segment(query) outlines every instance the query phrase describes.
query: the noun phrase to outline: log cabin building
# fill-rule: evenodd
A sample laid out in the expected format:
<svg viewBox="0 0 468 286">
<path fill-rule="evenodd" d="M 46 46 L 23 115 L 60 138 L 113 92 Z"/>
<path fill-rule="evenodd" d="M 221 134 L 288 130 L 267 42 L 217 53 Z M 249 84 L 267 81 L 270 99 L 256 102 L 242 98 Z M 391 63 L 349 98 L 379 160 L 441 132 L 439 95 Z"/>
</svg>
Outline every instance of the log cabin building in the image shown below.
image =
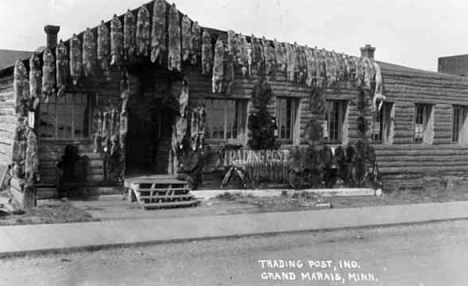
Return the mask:
<svg viewBox="0 0 468 286">
<path fill-rule="evenodd" d="M 291 171 L 302 174 L 305 167 L 312 174 L 336 164 L 345 182 L 346 156 L 352 156 L 346 146 L 370 149 L 378 168 L 378 178 L 368 173 L 377 172 L 375 163 L 363 171 L 370 181 L 383 180 L 384 190 L 394 190 L 409 185 L 444 187 L 448 179 L 462 181 L 468 180 L 468 77 L 419 70 L 374 60 L 375 48 L 368 45 L 362 48 L 360 57 L 289 43 L 202 27 L 163 0 L 155 0 L 58 43 L 59 26 L 46 26 L 47 48 L 26 60 L 18 60 L 15 65 L 0 69 L 0 161 L 11 166 L 11 176 L 26 184 L 40 187 L 57 187 L 67 181 L 83 186 L 121 186 L 128 177 L 155 174 L 189 174 L 185 178 L 200 188 L 218 188 L 220 184 L 228 185 L 226 173 L 235 172 L 250 179 L 265 176 L 273 183 L 286 183 L 299 188 Z M 325 183 L 324 176 L 310 180 L 309 187 L 334 187 Z M 325 164 L 320 150 L 331 150 L 335 159 Z M 353 178 L 358 171 L 352 166 L 347 176 Z M 300 153 L 311 146 L 319 153 Z"/>
</svg>

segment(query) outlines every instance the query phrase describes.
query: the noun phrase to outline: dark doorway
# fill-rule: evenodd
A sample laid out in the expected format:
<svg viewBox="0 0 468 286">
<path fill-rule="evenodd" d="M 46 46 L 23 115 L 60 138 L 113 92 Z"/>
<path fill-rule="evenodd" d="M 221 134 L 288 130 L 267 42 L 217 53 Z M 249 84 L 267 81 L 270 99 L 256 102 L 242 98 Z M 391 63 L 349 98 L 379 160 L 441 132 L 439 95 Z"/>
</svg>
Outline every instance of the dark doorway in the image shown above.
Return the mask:
<svg viewBox="0 0 468 286">
<path fill-rule="evenodd" d="M 167 104 L 167 100 L 158 96 L 152 92 L 146 92 L 139 96 L 135 96 L 129 100 L 128 111 L 128 129 L 126 153 L 126 176 L 136 176 L 168 173 L 169 153 L 171 146 L 171 141 L 172 129 L 175 113 Z"/>
</svg>

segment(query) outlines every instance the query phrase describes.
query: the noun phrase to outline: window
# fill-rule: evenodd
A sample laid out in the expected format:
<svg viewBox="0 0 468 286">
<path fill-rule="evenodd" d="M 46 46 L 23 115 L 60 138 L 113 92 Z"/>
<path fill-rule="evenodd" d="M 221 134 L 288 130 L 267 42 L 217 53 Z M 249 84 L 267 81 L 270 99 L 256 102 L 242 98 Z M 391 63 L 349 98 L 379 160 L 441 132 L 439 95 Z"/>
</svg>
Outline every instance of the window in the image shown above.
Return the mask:
<svg viewBox="0 0 468 286">
<path fill-rule="evenodd" d="M 298 99 L 294 98 L 284 98 L 278 97 L 276 104 L 276 115 L 278 131 L 278 139 L 287 141 L 292 142 L 294 130 L 294 126 L 296 122 L 296 118 L 298 106 Z"/>
<path fill-rule="evenodd" d="M 468 135 L 468 121 L 467 123 L 468 107 L 466 106 L 454 106 L 453 109 L 453 115 L 452 138 L 452 142 L 457 143 L 467 143 L 468 139 L 466 138 Z"/>
<path fill-rule="evenodd" d="M 45 139 L 83 139 L 89 137 L 89 120 L 90 112 L 88 106 L 88 94 L 72 94 L 68 93 L 60 97 L 54 96 L 50 97 L 48 104 L 41 104 L 40 109 L 39 137 Z"/>
<path fill-rule="evenodd" d="M 414 134 L 413 138 L 415 143 L 427 143 L 432 144 L 433 132 L 432 107 L 432 105 L 424 104 L 415 104 L 415 115 Z"/>
<path fill-rule="evenodd" d="M 392 124 L 392 117 L 393 103 L 385 102 L 374 120 L 372 128 L 372 141 L 379 142 L 387 143 L 391 141 Z"/>
<path fill-rule="evenodd" d="M 207 115 L 206 125 L 205 138 L 215 140 L 227 140 L 242 139 L 242 136 L 246 136 L 246 129 L 247 107 L 248 100 L 206 99 L 205 103 Z"/>
<path fill-rule="evenodd" d="M 323 127 L 323 131 L 325 141 L 332 143 L 341 143 L 343 139 L 343 124 L 345 120 L 347 108 L 347 101 L 335 100 L 331 100 L 326 102 L 326 108 L 325 119 Z"/>
</svg>

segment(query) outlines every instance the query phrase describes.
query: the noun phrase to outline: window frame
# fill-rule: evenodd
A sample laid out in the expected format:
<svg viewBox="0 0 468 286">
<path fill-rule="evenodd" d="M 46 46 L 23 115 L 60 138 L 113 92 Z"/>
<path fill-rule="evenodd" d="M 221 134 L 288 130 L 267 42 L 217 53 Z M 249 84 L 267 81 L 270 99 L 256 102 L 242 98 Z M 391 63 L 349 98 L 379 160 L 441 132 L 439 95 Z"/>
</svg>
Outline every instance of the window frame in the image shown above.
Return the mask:
<svg viewBox="0 0 468 286">
<path fill-rule="evenodd" d="M 468 106 L 462 105 L 453 105 L 452 108 L 452 130 L 451 143 L 454 144 L 467 144 L 466 140 L 467 139 L 463 140 L 463 135 L 465 135 L 465 137 L 468 130 Z M 455 111 L 458 111 L 458 121 L 455 126 L 455 124 Z M 457 137 L 455 141 L 454 139 L 455 134 Z"/>
<path fill-rule="evenodd" d="M 297 120 L 298 120 L 297 115 L 299 114 L 300 98 L 294 97 L 288 97 L 282 96 L 284 97 L 277 97 L 275 104 L 275 115 L 276 119 L 277 131 L 276 139 L 282 144 L 293 144 L 294 138 L 296 136 L 295 132 Z M 281 101 L 286 101 L 286 112 L 287 122 L 286 126 L 287 126 L 285 133 L 287 133 L 289 128 L 289 136 L 281 137 L 281 122 L 282 124 L 281 116 L 283 112 L 281 107 Z M 289 112 L 289 117 L 288 114 L 288 108 L 290 109 Z"/>
<path fill-rule="evenodd" d="M 39 109 L 39 119 L 38 132 L 39 136 L 41 135 L 41 124 L 40 126 L 41 118 L 44 106 L 48 106 L 51 104 L 55 105 L 54 117 L 53 121 L 54 131 L 54 136 L 52 137 L 39 137 L 39 140 L 44 141 L 69 142 L 90 142 L 92 137 L 92 121 L 93 103 L 92 98 L 89 93 L 83 92 L 65 92 L 63 97 L 71 95 L 73 97 L 72 112 L 73 114 L 68 118 L 72 120 L 71 124 L 72 128 L 71 133 L 73 137 L 58 137 L 58 132 L 59 126 L 57 108 L 59 98 L 57 95 L 53 95 L 55 100 L 53 103 L 42 103 Z M 75 137 L 75 111 L 76 113 L 75 104 L 75 95 L 81 95 L 85 97 L 87 102 L 85 110 L 87 109 L 86 115 L 88 124 L 87 125 L 87 137 Z M 86 130 L 84 126 L 82 134 Z M 84 115 L 83 120 L 86 119 Z"/>
<path fill-rule="evenodd" d="M 330 144 L 341 144 L 346 140 L 344 133 L 343 127 L 345 124 L 349 107 L 349 100 L 333 99 L 327 99 L 326 102 L 325 116 L 323 124 L 323 132 L 324 142 Z M 330 139 L 331 129 L 332 131 L 332 125 L 331 127 L 332 121 L 328 119 L 331 118 L 331 114 L 334 108 L 329 108 L 329 104 L 338 105 L 338 117 L 336 129 L 337 129 L 337 133 L 338 139 Z M 327 131 L 328 137 L 325 137 L 326 133 L 324 132 Z"/>
<path fill-rule="evenodd" d="M 414 108 L 413 132 L 413 144 L 432 144 L 432 140 L 427 141 L 428 133 L 433 126 L 430 126 L 430 124 L 433 124 L 433 118 L 434 105 L 426 103 L 415 103 Z M 418 131 L 417 125 L 422 125 L 422 131 Z M 420 133 L 421 134 L 420 138 L 417 138 L 416 135 Z M 418 119 L 422 119 L 422 123 L 418 123 Z"/>
<path fill-rule="evenodd" d="M 384 102 L 381 110 L 379 111 L 377 116 L 373 123 L 372 127 L 371 136 L 371 142 L 378 144 L 388 144 L 392 142 L 392 138 L 391 137 L 394 126 L 393 125 L 394 102 Z M 376 123 L 379 127 L 378 138 L 374 137 L 375 133 Z"/>
<path fill-rule="evenodd" d="M 211 98 L 206 98 L 202 101 L 206 109 L 206 116 L 207 114 L 206 123 L 205 134 L 204 138 L 207 143 L 212 143 L 216 144 L 229 142 L 232 143 L 238 143 L 243 144 L 247 135 L 247 126 L 248 108 L 248 104 L 249 100 L 242 98 L 224 98 L 215 97 Z M 212 138 L 213 130 L 210 129 L 210 109 L 207 103 L 209 101 L 230 101 L 234 102 L 235 106 L 236 126 L 237 124 L 236 137 L 234 138 L 227 138 L 229 131 L 227 127 L 228 123 L 228 111 L 227 113 L 228 104 L 224 104 L 223 134 L 223 138 Z M 229 132 L 233 133 L 234 128 Z"/>
</svg>

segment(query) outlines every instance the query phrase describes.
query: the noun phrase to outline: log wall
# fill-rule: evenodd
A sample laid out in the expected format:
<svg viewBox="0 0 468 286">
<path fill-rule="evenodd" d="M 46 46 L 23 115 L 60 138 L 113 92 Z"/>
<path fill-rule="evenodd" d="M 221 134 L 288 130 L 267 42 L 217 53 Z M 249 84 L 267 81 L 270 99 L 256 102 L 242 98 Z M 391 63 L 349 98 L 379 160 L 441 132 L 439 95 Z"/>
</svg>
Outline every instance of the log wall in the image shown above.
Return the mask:
<svg viewBox="0 0 468 286">
<path fill-rule="evenodd" d="M 10 75 L 6 75 L 0 78 L 0 163 L 5 165 L 11 164 L 12 156 L 12 145 L 17 122 L 15 109 L 15 105 L 13 93 L 13 71 Z"/>
<path fill-rule="evenodd" d="M 422 180 L 427 183 L 427 187 L 435 186 L 446 181 L 447 176 L 468 177 L 468 146 L 452 141 L 452 127 L 453 105 L 461 105 L 468 106 L 468 79 L 461 77 L 417 70 L 389 64 L 381 63 L 385 92 L 388 101 L 395 102 L 394 143 L 390 145 L 376 144 L 377 158 L 384 181 L 391 182 L 399 181 L 401 185 L 407 184 L 411 185 L 415 180 Z M 433 106 L 434 131 L 432 144 L 413 143 L 413 134 L 415 111 L 415 103 L 429 104 Z"/>
</svg>

